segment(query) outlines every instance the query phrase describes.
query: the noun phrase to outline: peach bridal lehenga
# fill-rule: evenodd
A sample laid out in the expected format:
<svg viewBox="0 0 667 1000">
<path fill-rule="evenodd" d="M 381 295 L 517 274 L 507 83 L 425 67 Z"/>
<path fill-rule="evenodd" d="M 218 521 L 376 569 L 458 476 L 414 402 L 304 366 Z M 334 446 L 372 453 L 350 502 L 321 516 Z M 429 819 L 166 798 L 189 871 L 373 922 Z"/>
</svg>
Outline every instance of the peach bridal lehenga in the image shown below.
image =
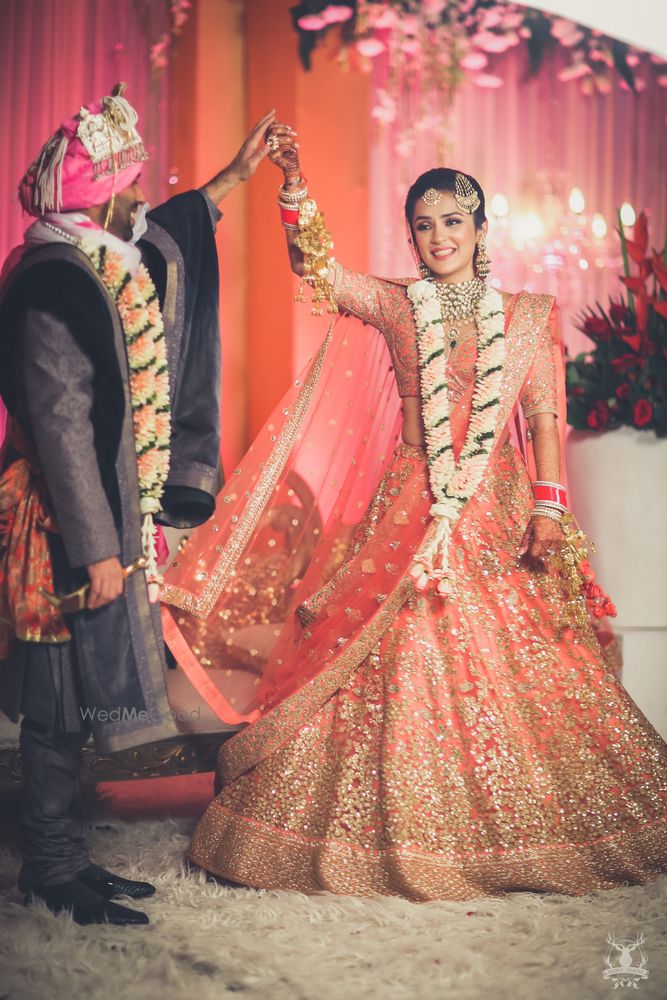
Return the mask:
<svg viewBox="0 0 667 1000">
<path fill-rule="evenodd" d="M 217 795 L 197 825 L 188 856 L 212 873 L 249 886 L 356 894 L 396 894 L 412 900 L 459 899 L 522 890 L 573 894 L 650 880 L 667 869 L 667 747 L 620 684 L 592 625 L 569 625 L 563 582 L 555 569 L 532 573 L 517 555 L 533 504 L 531 481 L 515 428 L 517 413 L 557 412 L 563 388 L 554 299 L 526 293 L 514 296 L 505 309 L 505 357 L 497 435 L 484 477 L 453 531 L 449 553 L 454 589 L 444 601 L 433 589 L 416 591 L 408 568 L 430 527 L 431 496 L 424 449 L 397 442 L 400 396 L 419 396 L 416 333 L 405 282 L 391 282 L 352 273 L 337 265 L 335 293 L 340 306 L 377 329 L 340 319 L 301 379 L 297 379 L 220 496 L 214 520 L 196 531 L 167 576 L 163 613 L 168 644 L 200 693 L 227 723 L 250 723 L 220 748 Z M 476 338 L 462 338 L 450 354 L 447 371 L 455 456 L 465 439 L 475 378 Z"/>
</svg>

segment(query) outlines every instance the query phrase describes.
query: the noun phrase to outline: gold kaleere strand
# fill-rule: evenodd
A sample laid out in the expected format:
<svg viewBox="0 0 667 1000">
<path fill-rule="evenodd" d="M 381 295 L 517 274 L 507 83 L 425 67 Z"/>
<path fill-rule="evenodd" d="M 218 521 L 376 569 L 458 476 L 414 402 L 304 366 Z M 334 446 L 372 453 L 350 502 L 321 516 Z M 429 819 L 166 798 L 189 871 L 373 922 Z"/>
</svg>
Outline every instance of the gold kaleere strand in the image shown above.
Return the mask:
<svg viewBox="0 0 667 1000">
<path fill-rule="evenodd" d="M 455 182 L 455 191 L 454 195 L 456 203 L 461 210 L 467 214 L 472 214 L 476 211 L 480 204 L 479 195 L 465 175 L 457 172 Z"/>
<path fill-rule="evenodd" d="M 334 247 L 332 235 L 326 227 L 323 215 L 318 209 L 316 202 L 309 197 L 300 202 L 298 219 L 299 233 L 295 240 L 296 245 L 304 255 L 304 271 L 303 280 L 313 288 L 312 315 L 323 315 L 322 303 L 327 302 L 327 311 L 332 314 L 338 311 L 333 289 L 328 280 L 329 267 L 333 262 L 330 252 Z M 303 301 L 304 297 L 300 288 L 296 301 Z"/>
<path fill-rule="evenodd" d="M 582 590 L 584 580 L 579 567 L 582 560 L 587 559 L 589 554 L 594 552 L 595 548 L 577 524 L 572 514 L 565 513 L 560 521 L 564 536 L 563 546 L 548 560 L 550 565 L 557 569 L 561 577 L 566 595 L 561 627 L 561 632 L 569 627 L 577 631 L 584 628 L 590 623 L 590 616 L 586 600 Z"/>
</svg>

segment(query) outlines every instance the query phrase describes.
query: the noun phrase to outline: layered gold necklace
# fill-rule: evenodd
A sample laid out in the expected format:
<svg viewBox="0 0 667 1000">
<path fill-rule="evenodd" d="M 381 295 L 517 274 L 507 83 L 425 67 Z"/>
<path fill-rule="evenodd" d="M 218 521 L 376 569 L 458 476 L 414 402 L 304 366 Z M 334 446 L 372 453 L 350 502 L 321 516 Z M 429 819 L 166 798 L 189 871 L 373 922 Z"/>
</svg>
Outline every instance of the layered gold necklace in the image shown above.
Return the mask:
<svg viewBox="0 0 667 1000">
<path fill-rule="evenodd" d="M 458 340 L 460 332 L 458 324 L 474 321 L 486 290 L 485 282 L 477 277 L 457 283 L 450 283 L 439 281 L 432 282 L 439 303 L 442 320 L 446 326 L 450 349 L 454 348 Z"/>
</svg>

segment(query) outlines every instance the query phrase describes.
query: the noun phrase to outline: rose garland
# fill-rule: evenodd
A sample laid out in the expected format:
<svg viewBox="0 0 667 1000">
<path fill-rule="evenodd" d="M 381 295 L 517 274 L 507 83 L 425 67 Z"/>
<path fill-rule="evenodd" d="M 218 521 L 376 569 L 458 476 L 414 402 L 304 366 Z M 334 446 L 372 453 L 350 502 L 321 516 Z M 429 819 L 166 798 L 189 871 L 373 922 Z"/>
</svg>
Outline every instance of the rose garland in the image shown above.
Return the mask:
<svg viewBox="0 0 667 1000">
<path fill-rule="evenodd" d="M 135 276 L 128 270 L 121 255 L 84 238 L 79 244 L 81 250 L 88 256 L 119 311 L 125 336 L 130 374 L 130 390 L 140 495 L 140 508 L 142 516 L 142 548 L 148 564 L 147 571 L 152 600 L 157 596 L 154 585 L 159 580 L 153 515 L 161 510 L 161 500 L 169 470 L 171 429 L 167 354 L 162 316 L 155 287 L 145 266 L 140 264 Z"/>
<path fill-rule="evenodd" d="M 407 292 L 412 304 L 417 333 L 423 415 L 431 489 L 436 501 L 429 511 L 438 524 L 417 553 L 410 572 L 418 589 L 424 589 L 430 580 L 438 580 L 437 592 L 443 596 L 451 592 L 451 575 L 448 558 L 448 549 L 452 531 L 465 505 L 479 487 L 494 444 L 505 353 L 503 298 L 494 289 L 487 289 L 480 304 L 476 321 L 478 338 L 476 368 L 476 382 L 473 394 L 471 415 L 466 437 L 458 462 L 454 461 L 446 368 L 445 333 L 439 301 L 432 281 L 420 280 L 409 286 Z"/>
</svg>

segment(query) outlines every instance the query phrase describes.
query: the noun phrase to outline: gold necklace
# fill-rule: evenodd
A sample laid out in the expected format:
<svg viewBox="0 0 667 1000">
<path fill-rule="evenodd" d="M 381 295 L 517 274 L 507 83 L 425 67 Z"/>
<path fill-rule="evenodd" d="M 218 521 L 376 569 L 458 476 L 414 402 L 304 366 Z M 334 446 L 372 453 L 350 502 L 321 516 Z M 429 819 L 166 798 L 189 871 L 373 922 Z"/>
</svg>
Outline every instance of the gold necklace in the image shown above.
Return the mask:
<svg viewBox="0 0 667 1000">
<path fill-rule="evenodd" d="M 454 324 L 449 329 L 449 344 L 450 352 L 455 348 L 459 335 L 458 323 L 468 321 L 475 318 L 478 307 L 486 291 L 486 286 L 484 281 L 478 277 L 455 283 L 433 282 L 436 294 L 439 302 L 443 325 Z"/>
<path fill-rule="evenodd" d="M 452 283 L 437 281 L 433 283 L 440 305 L 443 321 L 462 322 L 474 316 L 486 290 L 486 286 L 484 281 L 477 277 L 460 282 Z"/>
</svg>

